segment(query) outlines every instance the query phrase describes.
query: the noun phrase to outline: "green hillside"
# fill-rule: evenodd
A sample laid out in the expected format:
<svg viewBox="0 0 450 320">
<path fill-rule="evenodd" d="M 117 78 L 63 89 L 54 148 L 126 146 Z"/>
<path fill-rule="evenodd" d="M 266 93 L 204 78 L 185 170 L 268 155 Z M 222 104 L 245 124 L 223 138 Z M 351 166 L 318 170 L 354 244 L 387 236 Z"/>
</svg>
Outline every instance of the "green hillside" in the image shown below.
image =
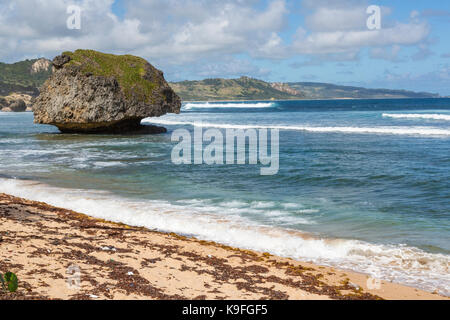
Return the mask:
<svg viewBox="0 0 450 320">
<path fill-rule="evenodd" d="M 187 81 L 172 83 L 170 84 L 177 94 L 181 97 L 183 101 L 206 101 L 229 100 L 269 100 L 274 99 L 278 100 L 289 99 L 299 99 L 301 96 L 290 94 L 273 88 L 271 84 L 263 81 L 246 77 L 242 77 L 238 79 L 208 79 L 200 81 Z"/>
<path fill-rule="evenodd" d="M 323 83 L 302 82 L 288 83 L 268 83 L 260 80 L 244 77 L 237 79 L 208 79 L 200 81 L 187 81 L 172 83 L 170 84 L 183 101 L 206 101 L 229 100 L 269 100 L 274 99 L 278 100 L 307 99 L 386 99 L 392 98 L 394 99 L 411 98 L 439 98 L 439 94 L 401 90 L 379 89 L 370 89 L 359 87 L 345 86 Z"/>
<path fill-rule="evenodd" d="M 11 64 L 0 63 L 0 95 L 4 96 L 14 92 L 17 93 L 23 93 L 35 95 L 38 94 L 38 89 L 53 72 L 48 60 L 42 59 L 36 59 L 34 60 L 27 60 Z M 34 71 L 32 70 L 34 65 Z"/>
<path fill-rule="evenodd" d="M 344 86 L 324 83 L 302 82 L 296 83 L 287 83 L 288 86 L 300 92 L 302 92 L 307 99 L 368 99 L 411 98 L 439 98 L 439 94 L 427 93 L 422 92 L 420 93 L 403 90 L 375 89 L 368 89 L 360 87 Z"/>
</svg>

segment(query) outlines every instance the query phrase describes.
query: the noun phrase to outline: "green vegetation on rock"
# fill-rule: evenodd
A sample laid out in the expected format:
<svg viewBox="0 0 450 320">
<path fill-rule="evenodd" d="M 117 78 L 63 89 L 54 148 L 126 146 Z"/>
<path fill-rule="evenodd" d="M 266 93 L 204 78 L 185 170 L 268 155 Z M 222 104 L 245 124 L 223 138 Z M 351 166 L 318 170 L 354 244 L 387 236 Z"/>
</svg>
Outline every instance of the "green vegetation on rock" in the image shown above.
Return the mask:
<svg viewBox="0 0 450 320">
<path fill-rule="evenodd" d="M 52 75 L 41 88 L 39 96 L 33 102 L 34 123 L 54 125 L 62 132 L 67 133 L 99 134 L 104 133 L 122 134 L 127 133 L 163 133 L 165 129 L 141 125 L 141 120 L 150 117 L 157 117 L 170 113 L 179 113 L 181 108 L 181 101 L 165 80 L 163 72 L 157 69 L 144 59 L 129 55 L 116 55 L 103 53 L 90 50 L 77 50 L 73 52 L 66 52 L 54 58 L 52 63 L 55 70 Z"/>
<path fill-rule="evenodd" d="M 120 55 L 107 54 L 91 50 L 77 50 L 74 52 L 64 52 L 63 55 L 69 56 L 72 60 L 66 65 L 80 67 L 82 72 L 86 74 L 91 74 L 95 76 L 114 77 L 118 82 L 126 97 L 130 98 L 133 94 L 137 95 L 140 100 L 148 102 L 156 85 L 149 79 L 144 78 L 147 71 L 147 61 L 138 57 L 130 55 Z"/>
</svg>

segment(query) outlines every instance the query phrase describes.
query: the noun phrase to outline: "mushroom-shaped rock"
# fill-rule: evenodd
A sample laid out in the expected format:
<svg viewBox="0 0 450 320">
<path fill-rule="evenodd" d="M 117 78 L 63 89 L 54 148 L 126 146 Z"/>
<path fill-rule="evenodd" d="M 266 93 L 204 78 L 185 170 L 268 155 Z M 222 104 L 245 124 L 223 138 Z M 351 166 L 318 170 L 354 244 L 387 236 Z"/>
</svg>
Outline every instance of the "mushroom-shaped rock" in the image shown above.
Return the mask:
<svg viewBox="0 0 450 320">
<path fill-rule="evenodd" d="M 120 56 L 102 53 L 91 50 L 78 50 L 74 52 L 66 52 L 53 59 L 54 73 L 44 84 L 33 106 L 35 123 L 54 125 L 61 131 L 65 133 L 118 133 L 141 132 L 157 133 L 164 132 L 164 128 L 144 126 L 140 124 L 142 119 L 149 117 L 158 117 L 168 113 L 179 113 L 181 108 L 181 101 L 165 80 L 162 72 L 155 68 L 144 59 L 129 55 Z"/>
</svg>

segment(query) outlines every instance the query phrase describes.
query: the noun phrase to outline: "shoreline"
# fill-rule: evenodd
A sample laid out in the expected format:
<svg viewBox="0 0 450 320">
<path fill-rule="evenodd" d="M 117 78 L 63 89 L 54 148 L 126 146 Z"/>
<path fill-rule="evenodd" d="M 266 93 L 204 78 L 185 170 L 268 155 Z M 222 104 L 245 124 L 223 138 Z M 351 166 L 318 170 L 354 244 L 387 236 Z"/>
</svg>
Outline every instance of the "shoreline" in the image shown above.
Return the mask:
<svg viewBox="0 0 450 320">
<path fill-rule="evenodd" d="M 170 233 L 164 233 L 139 227 L 134 227 L 93 218 L 73 211 L 54 207 L 44 203 L 22 199 L 4 194 L 0 195 L 0 273 L 12 271 L 19 277 L 19 291 L 13 294 L 0 294 L 0 299 L 76 299 L 80 300 L 113 299 L 181 299 L 244 300 L 248 299 L 285 300 L 312 300 L 335 299 L 339 300 L 416 299 L 450 299 L 445 297 L 403 285 L 382 281 L 379 286 L 374 284 L 374 280 L 363 274 L 274 256 L 270 254 L 234 248 L 216 243 Z M 67 279 L 73 279 L 70 266 L 80 269 L 80 286 L 74 289 L 68 286 Z"/>
</svg>

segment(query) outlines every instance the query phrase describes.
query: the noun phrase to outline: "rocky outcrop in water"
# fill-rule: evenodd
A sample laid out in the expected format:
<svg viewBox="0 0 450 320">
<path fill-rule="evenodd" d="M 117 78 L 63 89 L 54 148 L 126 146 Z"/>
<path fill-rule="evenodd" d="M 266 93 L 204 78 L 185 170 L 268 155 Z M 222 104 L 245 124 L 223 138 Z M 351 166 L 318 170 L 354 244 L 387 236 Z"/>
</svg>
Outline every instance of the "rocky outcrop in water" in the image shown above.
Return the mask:
<svg viewBox="0 0 450 320">
<path fill-rule="evenodd" d="M 141 58 L 129 55 L 121 56 L 106 54 L 90 50 L 78 50 L 74 52 L 67 52 L 53 60 L 54 73 L 41 88 L 41 92 L 34 103 L 33 108 L 36 123 L 53 125 L 58 127 L 60 131 L 67 133 L 124 133 L 146 131 L 153 133 L 165 132 L 163 128 L 144 126 L 140 124 L 142 119 L 149 117 L 157 117 L 169 113 L 180 113 L 181 100 L 170 87 L 164 78 L 163 73 Z"/>
<path fill-rule="evenodd" d="M 11 101 L 11 97 L 3 98 L 0 97 L 0 111 L 7 112 L 25 112 L 27 109 L 27 104 L 22 99 L 12 100 Z"/>
<path fill-rule="evenodd" d="M 14 102 L 9 105 L 9 110 L 10 108 L 12 112 L 25 112 L 27 107 L 24 101 L 20 99 Z"/>
</svg>

